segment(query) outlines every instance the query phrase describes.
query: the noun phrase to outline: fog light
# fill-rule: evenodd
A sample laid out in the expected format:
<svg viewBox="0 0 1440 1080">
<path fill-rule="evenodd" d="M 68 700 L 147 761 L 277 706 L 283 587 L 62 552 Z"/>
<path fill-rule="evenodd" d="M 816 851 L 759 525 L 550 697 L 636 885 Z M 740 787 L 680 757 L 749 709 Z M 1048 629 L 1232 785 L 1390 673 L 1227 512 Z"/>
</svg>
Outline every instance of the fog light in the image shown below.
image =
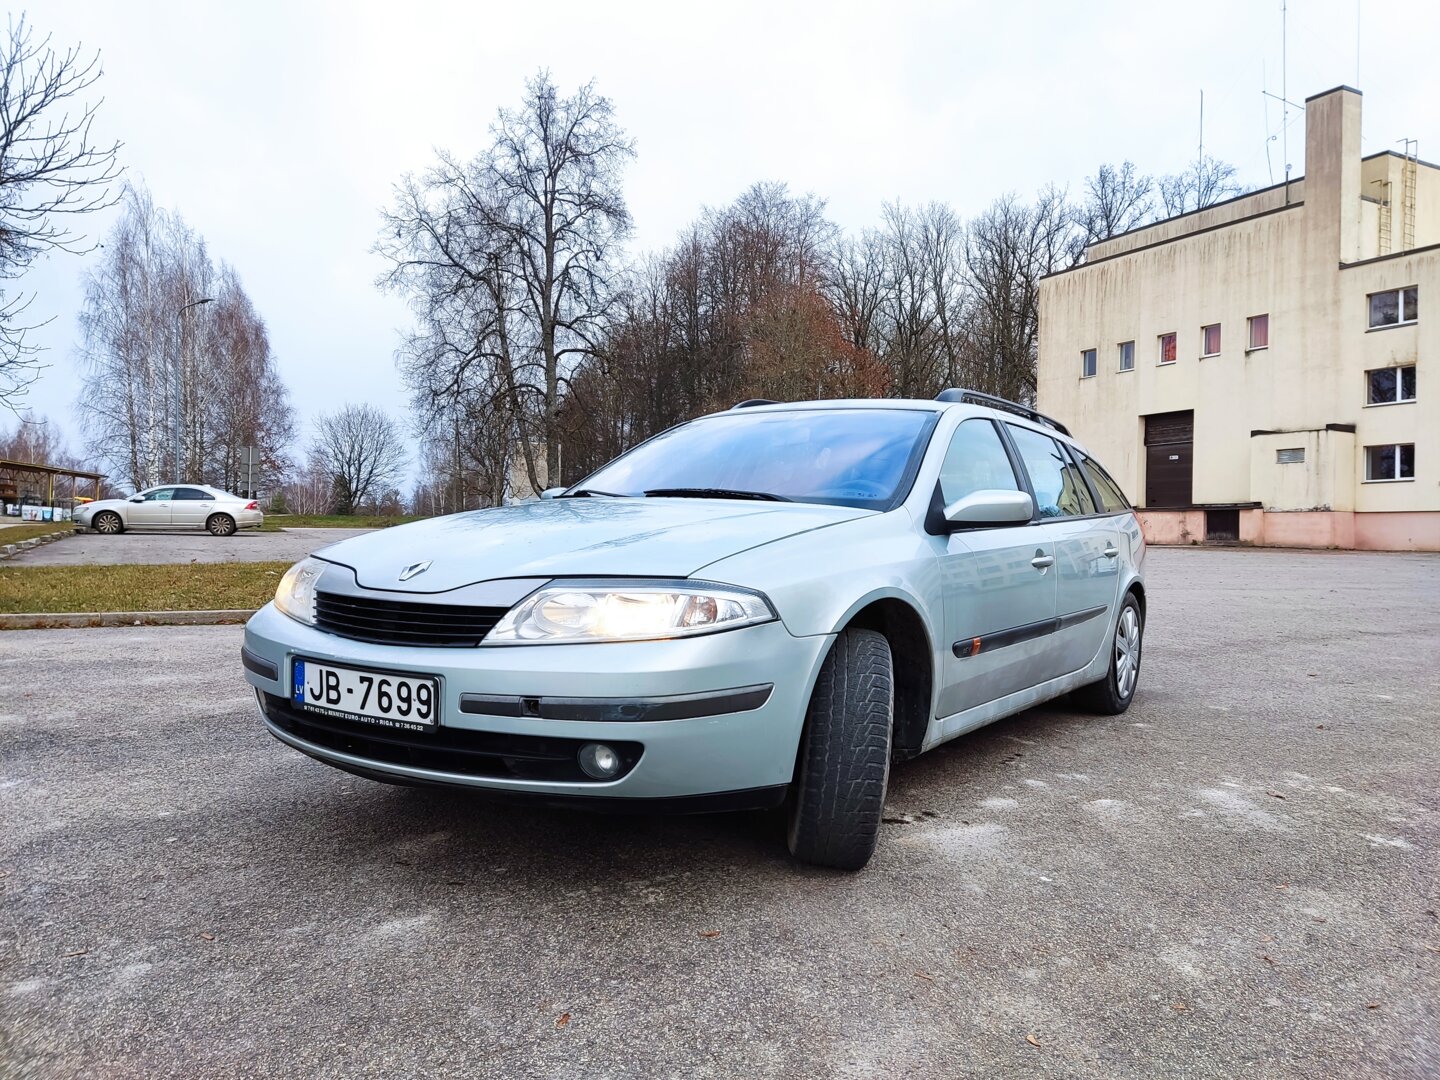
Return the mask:
<svg viewBox="0 0 1440 1080">
<path fill-rule="evenodd" d="M 613 749 L 603 744 L 590 743 L 582 747 L 578 756 L 580 767 L 590 777 L 599 780 L 612 779 L 621 769 L 621 759 Z"/>
</svg>

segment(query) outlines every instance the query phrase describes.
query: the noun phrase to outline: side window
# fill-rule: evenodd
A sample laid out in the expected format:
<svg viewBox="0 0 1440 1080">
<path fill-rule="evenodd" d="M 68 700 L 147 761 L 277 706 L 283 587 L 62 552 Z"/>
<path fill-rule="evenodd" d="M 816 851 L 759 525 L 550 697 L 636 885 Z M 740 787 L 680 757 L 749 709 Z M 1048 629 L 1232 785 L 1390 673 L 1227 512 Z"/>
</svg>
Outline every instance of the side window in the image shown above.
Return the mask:
<svg viewBox="0 0 1440 1080">
<path fill-rule="evenodd" d="M 1055 440 L 1031 429 L 1007 425 L 1031 479 L 1038 515 L 1043 518 L 1085 515 L 1095 513 L 1094 505 L 1085 482 L 1078 469 Z"/>
<path fill-rule="evenodd" d="M 1084 473 L 1099 496 L 1106 512 L 1112 513 L 1126 511 L 1132 508 L 1118 486 L 1103 468 L 1086 455 L 1075 452 Z"/>
<path fill-rule="evenodd" d="M 948 505 L 976 491 L 990 489 L 1021 490 L 1001 439 L 992 422 L 985 419 L 971 419 L 961 423 L 952 439 L 941 467 L 940 481 L 943 503 Z"/>
<path fill-rule="evenodd" d="M 172 500 L 175 488 L 167 488 L 165 489 L 159 489 L 146 493 L 145 497 L 145 501 L 168 501 Z"/>
<path fill-rule="evenodd" d="M 176 488 L 174 496 L 175 500 L 196 501 L 206 501 L 212 499 L 212 496 L 201 490 L 193 488 Z"/>
</svg>

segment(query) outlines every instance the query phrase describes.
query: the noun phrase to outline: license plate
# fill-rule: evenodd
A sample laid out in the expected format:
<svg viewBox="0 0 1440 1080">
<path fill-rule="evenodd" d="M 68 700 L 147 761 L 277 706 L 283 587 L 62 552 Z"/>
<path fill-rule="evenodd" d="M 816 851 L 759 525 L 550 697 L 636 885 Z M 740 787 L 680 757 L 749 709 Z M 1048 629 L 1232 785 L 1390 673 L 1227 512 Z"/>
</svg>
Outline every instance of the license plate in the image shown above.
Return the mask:
<svg viewBox="0 0 1440 1080">
<path fill-rule="evenodd" d="M 415 730 L 433 728 L 439 721 L 439 682 L 437 678 L 358 669 L 297 658 L 293 662 L 293 703 L 305 710 L 350 721 Z"/>
</svg>

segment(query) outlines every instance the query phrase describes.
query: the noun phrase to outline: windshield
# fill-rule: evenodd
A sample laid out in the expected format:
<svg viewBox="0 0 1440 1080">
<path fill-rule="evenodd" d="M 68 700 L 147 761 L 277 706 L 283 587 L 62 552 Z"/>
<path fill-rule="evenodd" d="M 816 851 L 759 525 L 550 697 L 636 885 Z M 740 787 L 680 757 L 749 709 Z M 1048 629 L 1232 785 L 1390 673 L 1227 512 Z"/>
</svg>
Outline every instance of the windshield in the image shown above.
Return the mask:
<svg viewBox="0 0 1440 1080">
<path fill-rule="evenodd" d="M 938 415 L 929 411 L 876 408 L 731 413 L 701 419 L 664 432 L 597 471 L 566 493 L 663 497 L 764 497 L 888 510 L 911 474 L 909 469 Z"/>
</svg>

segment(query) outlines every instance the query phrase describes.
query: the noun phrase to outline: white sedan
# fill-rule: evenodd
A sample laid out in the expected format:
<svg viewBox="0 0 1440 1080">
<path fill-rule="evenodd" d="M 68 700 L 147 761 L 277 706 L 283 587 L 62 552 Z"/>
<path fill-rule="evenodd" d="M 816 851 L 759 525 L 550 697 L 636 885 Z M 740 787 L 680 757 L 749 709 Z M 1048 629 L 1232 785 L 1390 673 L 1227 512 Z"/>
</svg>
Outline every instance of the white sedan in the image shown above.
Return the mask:
<svg viewBox="0 0 1440 1080">
<path fill-rule="evenodd" d="M 75 511 L 74 520 L 79 528 L 92 528 L 99 533 L 114 535 L 130 529 L 204 529 L 217 536 L 228 536 L 240 529 L 261 527 L 264 519 L 257 502 L 211 487 L 199 485 L 167 485 L 144 490 L 126 499 L 112 499 L 93 502 Z"/>
</svg>

